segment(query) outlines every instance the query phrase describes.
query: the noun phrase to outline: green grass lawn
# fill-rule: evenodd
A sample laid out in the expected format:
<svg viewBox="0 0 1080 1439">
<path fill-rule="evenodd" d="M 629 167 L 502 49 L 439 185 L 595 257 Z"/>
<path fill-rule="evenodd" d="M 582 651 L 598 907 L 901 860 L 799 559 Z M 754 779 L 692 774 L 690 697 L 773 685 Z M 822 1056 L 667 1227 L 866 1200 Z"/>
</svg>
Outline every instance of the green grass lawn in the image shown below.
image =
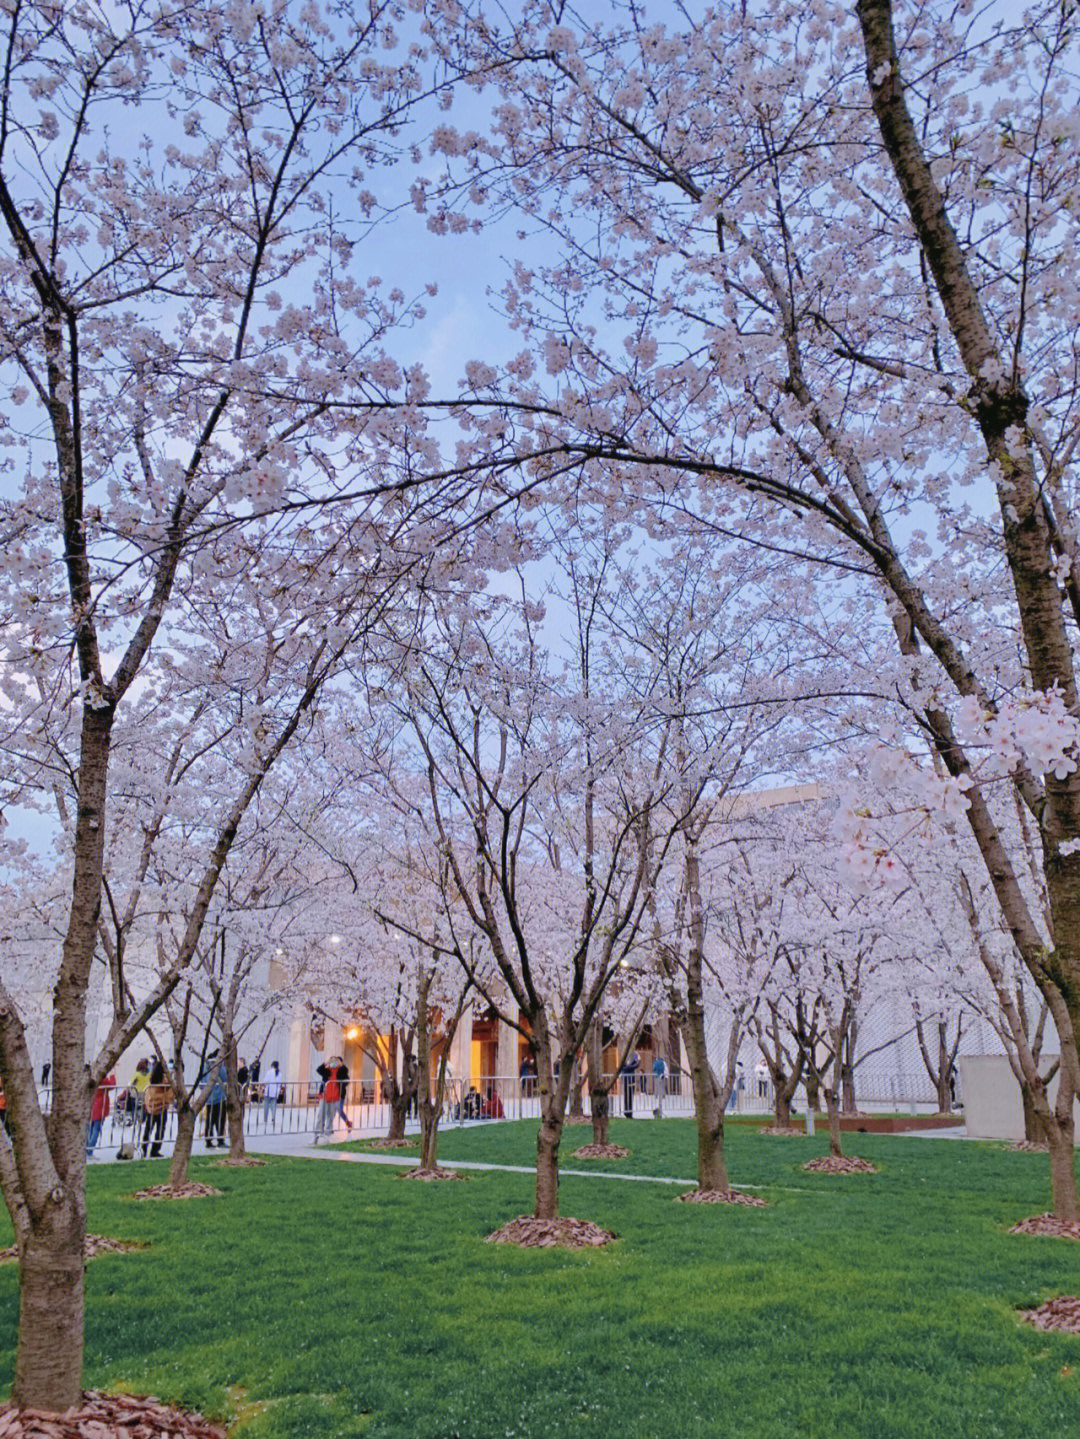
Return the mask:
<svg viewBox="0 0 1080 1439">
<path fill-rule="evenodd" d="M 567 1177 L 561 1191 L 563 1213 L 592 1219 L 620 1233 L 616 1245 L 584 1252 L 521 1251 L 481 1243 L 487 1232 L 532 1206 L 529 1175 L 475 1172 L 467 1184 L 405 1183 L 391 1167 L 281 1158 L 252 1170 L 191 1170 L 227 1191 L 223 1199 L 135 1205 L 122 1197 L 139 1183 L 163 1180 L 164 1164 L 95 1166 L 88 1178 L 90 1229 L 151 1244 L 148 1250 L 95 1259 L 87 1269 L 87 1383 L 149 1391 L 233 1420 L 242 1439 L 311 1435 L 420 1439 L 586 1436 L 625 1439 L 900 1439 L 1050 1439 L 1080 1435 L 1080 1339 L 1042 1334 L 1018 1324 L 1014 1310 L 1055 1293 L 1080 1293 L 1080 1244 L 1006 1235 L 1008 1223 L 1048 1207 L 1047 1159 L 969 1143 L 847 1135 L 849 1148 L 881 1164 L 880 1175 L 834 1178 L 802 1174 L 799 1163 L 825 1148 L 824 1140 L 777 1140 L 734 1126 L 728 1145 L 732 1182 L 759 1185 L 771 1204 L 765 1210 L 679 1205 L 670 1186 Z M 634 1150 L 621 1164 L 568 1166 L 694 1177 L 693 1128 L 687 1120 L 660 1124 L 614 1121 L 611 1138 Z M 439 1157 L 528 1164 L 533 1156 L 535 1125 L 525 1122 L 446 1133 Z M 0 1267 L 0 1385 L 10 1385 L 17 1304 L 17 1272 Z"/>
</svg>

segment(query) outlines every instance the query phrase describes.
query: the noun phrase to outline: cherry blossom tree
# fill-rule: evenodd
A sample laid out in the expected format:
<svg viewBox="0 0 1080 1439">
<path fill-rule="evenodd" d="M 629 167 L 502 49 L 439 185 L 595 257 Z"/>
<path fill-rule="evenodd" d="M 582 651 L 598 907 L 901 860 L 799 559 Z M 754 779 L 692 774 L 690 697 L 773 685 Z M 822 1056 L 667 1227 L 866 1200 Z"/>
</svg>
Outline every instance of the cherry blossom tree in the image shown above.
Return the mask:
<svg viewBox="0 0 1080 1439">
<path fill-rule="evenodd" d="M 25 1021 L 7 988 L 0 985 L 0 1068 L 15 1142 L 0 1141 L 0 1186 L 15 1224 L 20 1256 L 20 1333 L 14 1392 L 18 1404 L 62 1412 L 81 1392 L 85 1125 L 92 1089 L 194 960 L 220 874 L 248 808 L 280 754 L 304 730 L 321 688 L 393 597 L 402 575 L 430 567 L 443 538 L 468 522 L 467 506 L 451 515 L 456 472 L 443 471 L 417 405 L 428 395 L 423 374 L 402 369 L 387 349 L 392 330 L 420 319 L 423 306 L 358 270 L 360 238 L 379 207 L 369 188 L 426 91 L 419 51 L 395 53 L 395 6 L 123 4 L 104 8 L 84 0 L 60 7 L 43 0 L 5 10 L 0 108 L 0 356 L 14 401 L 1 435 L 23 484 L 0 510 L 6 702 L 5 800 L 35 804 L 63 789 L 69 812 L 70 897 L 53 975 L 52 1110 L 46 1123 L 33 1082 Z M 203 678 L 244 710 L 241 775 L 206 815 L 185 928 L 169 973 L 133 1010 L 121 1005 L 86 1075 L 86 998 L 99 938 L 106 847 L 116 789 L 115 746 L 188 676 L 188 706 L 172 705 L 169 722 L 179 737 L 201 723 Z M 162 798 L 182 784 L 166 758 Z M 438 497 L 421 526 L 417 511 L 431 494 Z"/>
<path fill-rule="evenodd" d="M 1046 0 L 1018 17 L 1008 8 L 936 10 L 884 0 L 852 5 L 744 5 L 648 24 L 635 7 L 594 24 L 541 2 L 498 24 L 484 8 L 458 13 L 448 39 L 484 59 L 499 96 L 491 135 L 439 141 L 448 169 L 416 194 L 437 231 L 481 194 L 513 205 L 546 231 L 550 255 L 517 263 L 503 301 L 527 348 L 490 389 L 491 406 L 518 418 L 512 442 L 535 463 L 586 462 L 592 483 L 695 530 L 743 537 L 798 566 L 810 560 L 874 600 L 894 634 L 893 662 L 881 678 L 939 755 L 941 769 L 911 767 L 928 822 L 966 823 L 1014 945 L 1048 1005 L 1063 1049 L 1075 1053 L 1080 1006 L 1080 788 L 1076 645 L 1080 589 L 1072 491 L 1077 434 L 1071 254 L 1075 233 L 1075 36 L 1069 12 Z M 1006 844 L 992 802 L 1010 785 L 1033 833 L 1050 925 L 1030 901 L 1024 849 Z M 846 839 L 853 862 L 872 872 L 897 868 L 854 809 Z M 906 746 L 887 726 L 881 741 L 896 766 L 908 767 Z"/>
<path fill-rule="evenodd" d="M 427 794 L 417 814 L 445 857 L 457 900 L 483 941 L 495 976 L 490 982 L 476 972 L 475 984 L 504 1022 L 523 1036 L 536 1058 L 540 1101 L 535 1216 L 554 1219 L 558 1203 L 558 1155 L 575 1063 L 610 986 L 637 948 L 647 912 L 648 881 L 670 845 L 675 823 L 659 809 L 670 788 L 662 758 L 670 726 L 642 725 L 642 708 L 623 695 L 587 696 L 564 678 L 539 637 L 542 610 L 534 603 L 491 597 L 470 610 L 430 615 L 423 648 L 410 656 L 408 699 L 401 709 L 415 736 L 415 759 L 404 770 L 424 776 Z M 444 948 L 470 967 L 464 944 L 417 933 L 429 949 Z"/>
</svg>

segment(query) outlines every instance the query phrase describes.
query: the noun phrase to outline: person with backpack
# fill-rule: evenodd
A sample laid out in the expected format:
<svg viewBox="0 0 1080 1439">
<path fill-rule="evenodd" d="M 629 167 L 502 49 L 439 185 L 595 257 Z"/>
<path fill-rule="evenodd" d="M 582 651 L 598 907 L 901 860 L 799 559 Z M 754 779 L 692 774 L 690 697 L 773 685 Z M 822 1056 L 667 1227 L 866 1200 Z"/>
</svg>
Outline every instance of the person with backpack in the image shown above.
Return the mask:
<svg viewBox="0 0 1080 1439">
<path fill-rule="evenodd" d="M 205 1132 L 207 1149 L 225 1146 L 226 1093 L 227 1073 L 226 1068 L 216 1052 L 208 1058 L 197 1082 L 200 1088 L 210 1083 L 205 1110 Z"/>
<path fill-rule="evenodd" d="M 314 1133 L 314 1143 L 317 1144 L 320 1138 L 332 1138 L 334 1113 L 340 1105 L 341 1093 L 341 1084 L 337 1077 L 339 1065 L 343 1067 L 340 1056 L 331 1056 L 328 1062 L 318 1065 L 315 1072 L 320 1081 L 319 1100 Z"/>
<path fill-rule="evenodd" d="M 144 1095 L 143 1105 L 145 1116 L 145 1121 L 142 1134 L 141 1151 L 143 1159 L 149 1157 L 160 1157 L 168 1108 L 174 1097 L 163 1064 L 159 1058 L 154 1061 Z"/>
</svg>

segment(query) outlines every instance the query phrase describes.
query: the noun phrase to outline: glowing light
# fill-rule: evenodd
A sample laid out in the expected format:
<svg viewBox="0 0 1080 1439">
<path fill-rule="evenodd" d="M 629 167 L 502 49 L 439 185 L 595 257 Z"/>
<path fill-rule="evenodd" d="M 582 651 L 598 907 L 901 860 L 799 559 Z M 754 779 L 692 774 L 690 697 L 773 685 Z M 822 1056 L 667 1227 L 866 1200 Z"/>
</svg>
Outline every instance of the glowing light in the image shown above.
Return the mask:
<svg viewBox="0 0 1080 1439">
<path fill-rule="evenodd" d="M 347 1029 L 346 1034 L 346 1040 L 354 1041 L 360 1037 L 360 1029 L 354 1026 Z"/>
<path fill-rule="evenodd" d="M 341 944 L 341 936 L 337 934 L 332 934 L 329 938 L 329 943 L 335 946 Z"/>
</svg>

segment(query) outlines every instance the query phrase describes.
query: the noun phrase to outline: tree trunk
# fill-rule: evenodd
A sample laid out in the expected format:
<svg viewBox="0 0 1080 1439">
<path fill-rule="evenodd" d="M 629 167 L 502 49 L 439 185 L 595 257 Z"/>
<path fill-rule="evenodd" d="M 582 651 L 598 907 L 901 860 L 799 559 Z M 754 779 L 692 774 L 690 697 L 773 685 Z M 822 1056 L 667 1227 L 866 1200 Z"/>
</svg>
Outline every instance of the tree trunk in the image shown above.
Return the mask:
<svg viewBox="0 0 1080 1439">
<path fill-rule="evenodd" d="M 1046 1125 L 1046 1136 L 1049 1149 L 1053 1213 L 1059 1219 L 1076 1222 L 1080 1221 L 1080 1198 L 1077 1191 L 1072 1134 L 1064 1130 L 1060 1124 L 1051 1122 Z"/>
<path fill-rule="evenodd" d="M 540 1095 L 541 1121 L 537 1137 L 536 1183 L 534 1217 L 549 1220 L 558 1216 L 559 1152 L 571 1079 L 567 1037 L 564 1024 L 561 1029 L 558 1054 L 559 1078 L 555 1080 L 552 1059 L 552 1046 L 547 1014 L 541 1005 L 528 1015 L 537 1064 Z"/>
<path fill-rule="evenodd" d="M 687 1003 L 683 1037 L 689 1060 L 694 1097 L 698 1150 L 698 1181 L 700 1189 L 726 1192 L 729 1186 L 724 1159 L 724 1110 L 717 1082 L 708 1059 L 703 986 L 703 974 L 705 927 L 700 892 L 699 862 L 696 845 L 687 837 L 685 859 L 690 940 L 686 966 L 686 987 Z"/>
<path fill-rule="evenodd" d="M 557 1106 L 553 1102 L 544 1106 L 544 1114 L 537 1137 L 537 1162 L 534 1216 L 539 1219 L 552 1219 L 558 1216 L 559 1165 L 558 1159 L 563 1123 L 562 1116 L 557 1113 Z"/>
<path fill-rule="evenodd" d="M 235 1038 L 230 1034 L 226 1036 L 224 1050 L 226 1058 L 226 1109 L 230 1148 L 228 1156 L 232 1159 L 241 1159 L 245 1157 L 245 1147 L 243 1127 L 244 1106 L 237 1075 L 237 1055 Z"/>
<path fill-rule="evenodd" d="M 841 1157 L 843 1154 L 840 1123 L 840 1109 L 834 1087 L 826 1085 L 822 1087 L 825 1100 L 828 1119 L 829 1141 L 829 1151 L 832 1156 Z"/>
<path fill-rule="evenodd" d="M 173 1187 L 179 1187 L 187 1182 L 189 1164 L 196 1130 L 197 1116 L 189 1104 L 182 1100 L 177 1113 L 177 1131 L 170 1169 L 168 1184 Z"/>
<path fill-rule="evenodd" d="M 599 1145 L 609 1144 L 610 1099 L 610 1091 L 605 1085 L 598 1089 L 594 1089 L 591 1094 L 592 1143 Z"/>
<path fill-rule="evenodd" d="M 609 1144 L 610 1096 L 611 1084 L 603 1070 L 603 1022 L 597 1019 L 590 1028 L 586 1042 L 590 1090 L 590 1104 L 593 1135 L 592 1142 L 598 1145 Z"/>
<path fill-rule="evenodd" d="M 19 1253 L 20 1304 L 17 1354 L 13 1400 L 20 1407 L 60 1412 L 78 1403 L 81 1397 L 84 1329 L 85 1208 L 81 1189 L 60 1188 L 55 1192 L 61 1196 L 40 1223 L 33 1226 Z"/>
<path fill-rule="evenodd" d="M 857 1111 L 855 1087 L 855 1056 L 857 1028 L 853 1019 L 849 1024 L 842 1046 L 841 1081 L 841 1106 L 843 1114 L 854 1115 Z"/>
<path fill-rule="evenodd" d="M 791 1094 L 786 1084 L 781 1085 L 777 1084 L 774 1088 L 774 1123 L 777 1128 L 791 1128 Z"/>
<path fill-rule="evenodd" d="M 388 1136 L 388 1140 L 400 1140 L 405 1137 L 406 1119 L 409 1106 L 409 1095 L 403 1091 L 395 1084 L 391 1091 L 390 1104 L 391 1115 Z"/>
<path fill-rule="evenodd" d="M 951 1092 L 952 1062 L 949 1051 L 946 1021 L 938 1020 L 938 1037 L 939 1049 L 937 1094 L 938 1112 L 943 1113 L 951 1112 Z"/>
<path fill-rule="evenodd" d="M 725 1192 L 730 1188 L 724 1156 L 724 1136 L 723 1107 L 711 1075 L 706 1065 L 705 1086 L 707 1092 L 699 1095 L 697 1069 L 692 1070 L 695 1086 L 695 1113 L 698 1148 L 698 1187 L 703 1190 Z"/>
<path fill-rule="evenodd" d="M 694 1100 L 698 1155 L 698 1185 L 702 1190 L 727 1191 L 729 1185 L 724 1157 L 724 1112 L 720 1094 L 707 1055 L 704 1018 L 700 987 L 688 978 L 688 998 L 687 1015 L 683 1033 L 690 1069 Z"/>
<path fill-rule="evenodd" d="M 816 1113 L 821 1111 L 820 1085 L 815 1077 L 808 1074 L 805 1080 L 808 1107 Z"/>
<path fill-rule="evenodd" d="M 575 1059 L 573 1073 L 573 1079 L 570 1097 L 569 1108 L 569 1115 L 578 1119 L 584 1118 L 583 1101 L 584 1079 L 582 1066 L 579 1059 Z M 591 1079 L 591 1059 L 590 1061 L 590 1083 Z"/>
<path fill-rule="evenodd" d="M 1033 1096 L 1029 1085 L 1021 1081 L 1021 1092 L 1024 1120 L 1025 1139 L 1030 1143 L 1044 1144 L 1048 1143 L 1047 1128 L 1035 1105 Z"/>
<path fill-rule="evenodd" d="M 428 997 L 433 973 L 421 969 L 418 978 L 416 1035 L 417 1055 L 417 1102 L 420 1131 L 420 1168 L 431 1169 L 437 1168 L 438 1125 L 440 1105 L 439 1096 L 433 1097 L 431 1091 L 431 1064 Z"/>
</svg>

